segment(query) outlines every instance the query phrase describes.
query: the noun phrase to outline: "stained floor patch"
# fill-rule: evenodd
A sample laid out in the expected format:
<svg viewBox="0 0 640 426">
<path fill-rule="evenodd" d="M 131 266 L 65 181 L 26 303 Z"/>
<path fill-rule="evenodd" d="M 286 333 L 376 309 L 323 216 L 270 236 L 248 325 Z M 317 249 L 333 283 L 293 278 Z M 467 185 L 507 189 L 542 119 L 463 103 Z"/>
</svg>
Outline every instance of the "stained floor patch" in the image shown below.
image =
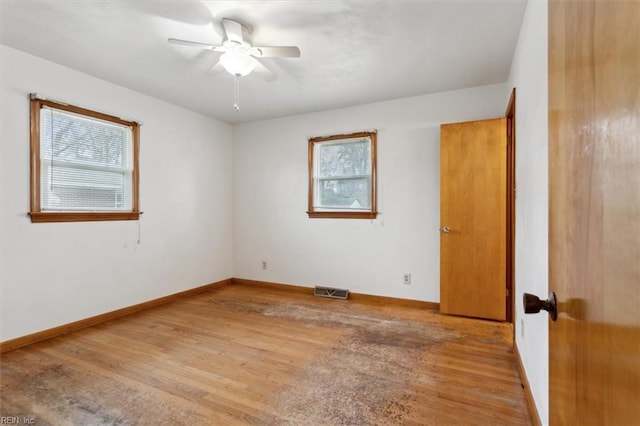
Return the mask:
<svg viewBox="0 0 640 426">
<path fill-rule="evenodd" d="M 288 385 L 275 394 L 273 398 L 278 416 L 272 419 L 269 424 L 313 425 L 328 424 L 334 425 L 401 424 L 411 412 L 412 393 L 408 391 L 414 366 L 420 359 L 423 353 L 446 341 L 455 340 L 460 337 L 460 333 L 440 331 L 436 328 L 428 328 L 422 323 L 365 314 L 356 310 L 331 312 L 328 316 L 326 311 L 315 307 L 281 305 L 263 310 L 262 315 L 291 318 L 304 323 L 315 323 L 330 324 L 344 329 L 343 338 L 318 356 L 311 362 L 301 367 Z"/>
<path fill-rule="evenodd" d="M 38 364 L 34 374 L 24 374 L 21 380 L 12 385 L 2 384 L 2 415 L 34 418 L 37 425 L 55 425 L 60 424 L 83 425 L 124 425 L 144 424 L 144 420 L 147 416 L 146 410 L 154 411 L 154 417 L 165 419 L 174 424 L 198 424 L 198 421 L 188 422 L 191 413 L 186 413 L 165 402 L 156 400 L 133 386 L 128 386 L 118 381 L 105 376 L 78 370 L 71 365 L 51 364 Z M 46 420 L 40 413 L 56 413 L 55 418 Z M 19 392 L 11 387 L 19 386 Z M 145 411 L 141 411 L 138 407 L 145 407 Z"/>
</svg>

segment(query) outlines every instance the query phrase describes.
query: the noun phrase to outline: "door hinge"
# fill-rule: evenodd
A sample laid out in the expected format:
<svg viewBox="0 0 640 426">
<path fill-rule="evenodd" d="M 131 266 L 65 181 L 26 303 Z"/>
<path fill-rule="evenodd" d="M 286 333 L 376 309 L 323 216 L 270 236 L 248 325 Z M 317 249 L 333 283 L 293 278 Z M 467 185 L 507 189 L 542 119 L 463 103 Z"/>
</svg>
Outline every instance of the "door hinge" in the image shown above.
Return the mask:
<svg viewBox="0 0 640 426">
<path fill-rule="evenodd" d="M 506 297 L 510 297 L 510 290 L 508 287 L 506 290 Z"/>
</svg>

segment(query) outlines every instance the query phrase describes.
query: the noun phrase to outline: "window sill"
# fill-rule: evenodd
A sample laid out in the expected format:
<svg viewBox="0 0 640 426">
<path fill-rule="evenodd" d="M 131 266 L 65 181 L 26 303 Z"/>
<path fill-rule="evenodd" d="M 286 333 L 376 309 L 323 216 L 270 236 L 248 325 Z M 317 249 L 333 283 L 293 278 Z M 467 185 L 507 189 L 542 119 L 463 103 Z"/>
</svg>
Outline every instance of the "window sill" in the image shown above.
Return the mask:
<svg viewBox="0 0 640 426">
<path fill-rule="evenodd" d="M 139 220 L 140 212 L 30 212 L 31 222 L 34 223 L 61 222 L 74 222 L 97 221 L 111 221 L 134 220 Z"/>
<path fill-rule="evenodd" d="M 359 212 L 337 211 L 307 211 L 309 218 L 315 218 L 348 219 L 376 219 L 378 212 Z"/>
</svg>

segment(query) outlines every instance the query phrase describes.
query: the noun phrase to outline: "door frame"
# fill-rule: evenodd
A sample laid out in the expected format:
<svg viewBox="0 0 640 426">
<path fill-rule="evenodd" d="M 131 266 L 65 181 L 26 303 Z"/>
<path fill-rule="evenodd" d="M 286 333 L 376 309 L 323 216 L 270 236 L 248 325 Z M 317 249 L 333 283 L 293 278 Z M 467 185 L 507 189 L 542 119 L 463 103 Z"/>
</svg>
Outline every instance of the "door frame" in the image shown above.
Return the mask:
<svg viewBox="0 0 640 426">
<path fill-rule="evenodd" d="M 505 114 L 506 120 L 507 144 L 506 192 L 506 267 L 506 279 L 505 281 L 507 289 L 506 306 L 506 321 L 514 324 L 515 300 L 514 294 L 515 284 L 515 224 L 516 192 L 516 177 L 515 173 L 516 161 L 515 153 L 516 147 L 516 90 L 515 86 L 512 90 Z M 513 327 L 514 337 L 515 342 L 515 327 Z"/>
</svg>

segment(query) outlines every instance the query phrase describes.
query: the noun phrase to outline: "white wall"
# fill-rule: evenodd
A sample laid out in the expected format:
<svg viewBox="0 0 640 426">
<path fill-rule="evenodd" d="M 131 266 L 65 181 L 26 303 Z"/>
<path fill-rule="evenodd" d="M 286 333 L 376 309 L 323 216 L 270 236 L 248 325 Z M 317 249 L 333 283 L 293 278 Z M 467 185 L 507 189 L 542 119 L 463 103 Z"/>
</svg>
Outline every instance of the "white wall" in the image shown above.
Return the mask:
<svg viewBox="0 0 640 426">
<path fill-rule="evenodd" d="M 546 299 L 548 292 L 548 118 L 547 27 L 547 1 L 529 1 L 523 22 L 507 85 L 509 89 L 516 86 L 516 184 L 517 188 L 516 209 L 516 256 L 515 267 L 516 275 L 515 292 L 516 308 L 515 312 L 516 340 L 542 423 L 548 424 L 548 315 L 543 313 L 536 315 L 523 315 L 522 295 L 525 291 Z"/>
<path fill-rule="evenodd" d="M 232 167 L 231 126 L 1 45 L 0 90 L 1 102 L 0 189 L 1 215 L 0 273 L 2 320 L 1 341 L 10 339 L 231 277 Z M 144 213 L 140 221 L 31 224 L 27 214 L 29 207 L 29 92 L 142 122 L 140 167 L 141 173 L 140 200 Z"/>
<path fill-rule="evenodd" d="M 503 84 L 468 89 L 239 125 L 234 126 L 234 277 L 307 286 L 322 285 L 347 288 L 354 292 L 439 302 L 439 124 L 503 116 L 506 106 Z M 308 188 L 307 141 L 309 137 L 355 132 L 378 129 L 378 152 L 379 218 L 375 220 L 331 219 L 309 219 L 306 213 Z M 412 273 L 412 285 L 402 285 L 402 273 Z M 261 269 L 261 260 L 269 262 L 267 271 Z"/>
</svg>

